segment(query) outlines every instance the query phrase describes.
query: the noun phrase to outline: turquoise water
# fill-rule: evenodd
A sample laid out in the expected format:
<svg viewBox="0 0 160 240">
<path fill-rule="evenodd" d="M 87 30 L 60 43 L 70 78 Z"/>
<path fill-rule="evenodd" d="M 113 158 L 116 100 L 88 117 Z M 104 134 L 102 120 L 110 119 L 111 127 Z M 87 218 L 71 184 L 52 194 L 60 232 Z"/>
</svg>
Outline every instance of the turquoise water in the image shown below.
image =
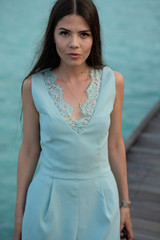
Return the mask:
<svg viewBox="0 0 160 240">
<path fill-rule="evenodd" d="M 20 94 L 21 88 L 21 83 L 24 77 L 29 71 L 33 57 L 37 44 L 41 39 L 47 20 L 48 13 L 53 1 L 49 0 L 19 1 L 21 0 L 10 1 L 1 0 L 0 17 L 0 56 L 0 64 L 1 68 L 0 75 L 0 239 L 7 240 L 12 238 L 14 222 L 14 209 L 16 197 L 16 174 L 18 153 L 22 138 L 21 133 L 21 126 L 19 121 L 21 106 L 21 98 Z M 103 54 L 107 64 L 108 64 L 123 75 L 125 80 L 125 93 L 123 109 L 123 119 L 122 124 L 124 141 L 133 131 L 160 97 L 160 33 L 159 29 L 160 21 L 160 0 L 141 0 L 127 1 L 95 0 L 98 9 L 102 26 L 103 48 Z"/>
</svg>

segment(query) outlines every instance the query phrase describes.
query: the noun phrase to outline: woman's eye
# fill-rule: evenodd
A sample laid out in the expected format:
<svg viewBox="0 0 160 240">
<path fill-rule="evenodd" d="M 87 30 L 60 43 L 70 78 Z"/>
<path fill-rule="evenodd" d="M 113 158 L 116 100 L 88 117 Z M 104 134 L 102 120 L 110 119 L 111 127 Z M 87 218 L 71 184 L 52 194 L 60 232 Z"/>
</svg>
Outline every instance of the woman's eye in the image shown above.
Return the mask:
<svg viewBox="0 0 160 240">
<path fill-rule="evenodd" d="M 64 36 L 68 36 L 69 33 L 67 31 L 63 31 L 59 33 L 61 34 L 60 35 Z"/>
<path fill-rule="evenodd" d="M 84 38 L 89 36 L 89 34 L 85 32 L 83 33 L 81 33 L 81 37 L 83 37 Z"/>
</svg>

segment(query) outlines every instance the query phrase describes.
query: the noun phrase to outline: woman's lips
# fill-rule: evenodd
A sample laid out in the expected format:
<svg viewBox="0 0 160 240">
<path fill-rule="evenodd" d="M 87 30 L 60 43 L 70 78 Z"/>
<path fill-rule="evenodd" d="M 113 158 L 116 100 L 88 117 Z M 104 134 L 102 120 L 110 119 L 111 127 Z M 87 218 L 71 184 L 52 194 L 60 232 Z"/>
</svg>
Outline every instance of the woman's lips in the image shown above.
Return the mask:
<svg viewBox="0 0 160 240">
<path fill-rule="evenodd" d="M 68 55 L 72 58 L 76 58 L 80 57 L 80 54 L 74 53 L 69 53 Z"/>
</svg>

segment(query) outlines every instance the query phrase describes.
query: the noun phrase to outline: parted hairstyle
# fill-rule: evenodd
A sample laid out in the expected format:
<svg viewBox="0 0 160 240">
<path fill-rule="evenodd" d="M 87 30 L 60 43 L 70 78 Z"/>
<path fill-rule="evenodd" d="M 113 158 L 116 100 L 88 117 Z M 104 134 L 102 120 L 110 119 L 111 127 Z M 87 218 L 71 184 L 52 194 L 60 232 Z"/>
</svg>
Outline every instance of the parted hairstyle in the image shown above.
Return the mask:
<svg viewBox="0 0 160 240">
<path fill-rule="evenodd" d="M 51 68 L 53 69 L 59 66 L 60 62 L 60 58 L 57 52 L 56 47 L 53 41 L 53 37 L 56 26 L 60 20 L 64 17 L 68 15 L 74 14 L 82 16 L 86 21 L 90 27 L 93 38 L 93 43 L 92 47 L 91 52 L 86 61 L 89 66 L 95 68 L 100 69 L 104 67 L 102 59 L 102 51 L 101 42 L 100 25 L 99 18 L 97 10 L 92 0 L 57 0 L 54 5 L 52 9 L 50 14 L 48 23 L 44 37 L 40 56 L 37 62 L 31 71 L 28 76 L 29 76 L 37 72 L 46 68 Z"/>
<path fill-rule="evenodd" d="M 90 27 L 93 38 L 93 42 L 90 54 L 86 60 L 88 66 L 98 69 L 102 69 L 104 66 L 102 58 L 102 49 L 101 40 L 100 25 L 98 13 L 96 8 L 92 0 L 57 0 L 54 5 L 51 11 L 49 18 L 47 27 L 45 32 L 39 57 L 35 65 L 31 71 L 24 80 L 33 74 L 42 70 L 46 68 L 50 68 L 53 69 L 59 66 L 60 62 L 60 58 L 57 52 L 55 43 L 54 43 L 53 39 L 55 28 L 58 22 L 64 17 L 68 15 L 74 14 L 82 16 L 86 21 Z M 22 97 L 23 82 L 21 88 L 21 95 Z M 23 112 L 23 107 L 22 110 Z"/>
</svg>

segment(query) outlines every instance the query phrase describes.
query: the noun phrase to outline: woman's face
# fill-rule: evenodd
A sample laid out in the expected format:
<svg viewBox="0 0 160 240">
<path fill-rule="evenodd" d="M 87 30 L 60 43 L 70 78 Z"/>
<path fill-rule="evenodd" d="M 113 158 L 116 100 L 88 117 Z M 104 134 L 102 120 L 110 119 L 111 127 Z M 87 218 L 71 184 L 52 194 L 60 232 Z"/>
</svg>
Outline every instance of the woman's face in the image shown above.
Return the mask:
<svg viewBox="0 0 160 240">
<path fill-rule="evenodd" d="M 57 25 L 54 32 L 54 40 L 56 45 L 56 49 L 58 54 L 59 55 L 61 60 L 61 64 L 64 64 L 71 67 L 86 65 L 86 60 L 90 54 L 93 42 L 93 39 L 90 27 L 83 17 L 82 17 L 78 15 L 67 15 L 60 20 Z"/>
</svg>

